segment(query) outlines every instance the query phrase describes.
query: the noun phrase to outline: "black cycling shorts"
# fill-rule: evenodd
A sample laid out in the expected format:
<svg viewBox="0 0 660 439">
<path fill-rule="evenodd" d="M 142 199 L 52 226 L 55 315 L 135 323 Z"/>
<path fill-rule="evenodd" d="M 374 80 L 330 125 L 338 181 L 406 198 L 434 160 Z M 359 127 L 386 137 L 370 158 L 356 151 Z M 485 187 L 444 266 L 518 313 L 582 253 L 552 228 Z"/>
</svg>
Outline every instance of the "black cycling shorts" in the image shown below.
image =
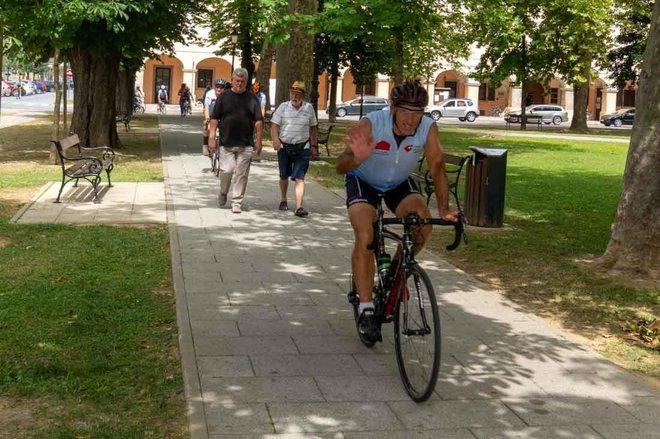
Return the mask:
<svg viewBox="0 0 660 439">
<path fill-rule="evenodd" d="M 377 208 L 378 202 L 378 194 L 382 192 L 355 176 L 345 175 L 346 203 L 347 208 L 356 203 L 367 203 Z M 419 188 L 414 180 L 409 178 L 394 188 L 387 191 L 383 192 L 385 204 L 394 213 L 397 207 L 404 198 L 411 194 L 415 193 L 420 194 Z"/>
</svg>

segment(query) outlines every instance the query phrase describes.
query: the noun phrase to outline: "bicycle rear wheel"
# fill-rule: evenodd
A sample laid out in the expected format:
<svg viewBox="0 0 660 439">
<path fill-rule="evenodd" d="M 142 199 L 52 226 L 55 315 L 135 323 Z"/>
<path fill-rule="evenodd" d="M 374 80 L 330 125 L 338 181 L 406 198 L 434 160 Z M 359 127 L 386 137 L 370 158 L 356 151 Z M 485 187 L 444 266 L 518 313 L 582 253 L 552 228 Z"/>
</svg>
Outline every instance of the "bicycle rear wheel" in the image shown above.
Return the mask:
<svg viewBox="0 0 660 439">
<path fill-rule="evenodd" d="M 423 402 L 430 397 L 435 387 L 440 366 L 441 346 L 440 323 L 437 304 L 432 284 L 426 272 L 416 264 L 406 269 L 405 280 L 401 285 L 399 295 L 399 301 L 396 309 L 394 321 L 395 353 L 402 381 L 407 392 L 414 401 Z"/>
</svg>

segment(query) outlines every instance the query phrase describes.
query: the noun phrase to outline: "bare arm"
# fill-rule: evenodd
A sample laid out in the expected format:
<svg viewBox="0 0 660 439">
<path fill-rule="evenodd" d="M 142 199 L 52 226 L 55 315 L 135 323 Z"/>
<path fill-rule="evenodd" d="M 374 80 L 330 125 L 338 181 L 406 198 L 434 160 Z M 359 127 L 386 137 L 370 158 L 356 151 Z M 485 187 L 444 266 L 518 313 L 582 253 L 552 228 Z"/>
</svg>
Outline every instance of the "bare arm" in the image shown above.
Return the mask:
<svg viewBox="0 0 660 439">
<path fill-rule="evenodd" d="M 310 144 L 313 145 L 318 145 L 318 126 L 310 126 Z"/>
<path fill-rule="evenodd" d="M 448 180 L 446 175 L 443 149 L 440 143 L 436 125 L 434 124 L 429 131 L 425 148 L 425 153 L 429 164 L 429 168 L 434 181 L 436 200 L 440 215 L 443 219 L 457 221 L 457 212 L 449 210 Z"/>
<path fill-rule="evenodd" d="M 362 118 L 355 127 L 352 128 L 345 140 L 346 148 L 339 156 L 336 161 L 336 170 L 338 174 L 345 174 L 356 168 L 370 156 L 374 148 L 373 139 L 371 132 L 371 122 L 366 118 Z"/>
<path fill-rule="evenodd" d="M 263 125 L 263 120 L 259 120 L 255 122 L 255 149 L 258 155 L 259 153 L 260 155 L 262 148 Z"/>
<path fill-rule="evenodd" d="M 208 146 L 210 151 L 215 151 L 217 145 L 216 138 L 216 131 L 218 123 L 218 120 L 216 119 L 211 118 L 209 122 L 209 137 Z"/>
<path fill-rule="evenodd" d="M 282 147 L 279 137 L 280 130 L 280 126 L 278 124 L 274 123 L 271 120 L 271 135 L 273 147 L 274 150 L 277 151 Z"/>
</svg>

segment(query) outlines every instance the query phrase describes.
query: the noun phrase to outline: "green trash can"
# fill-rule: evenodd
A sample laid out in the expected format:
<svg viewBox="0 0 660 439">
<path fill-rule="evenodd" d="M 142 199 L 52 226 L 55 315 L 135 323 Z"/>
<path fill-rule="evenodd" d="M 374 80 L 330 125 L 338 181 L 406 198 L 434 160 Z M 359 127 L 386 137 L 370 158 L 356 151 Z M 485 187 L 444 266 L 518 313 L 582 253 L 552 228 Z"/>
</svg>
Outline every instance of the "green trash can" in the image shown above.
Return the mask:
<svg viewBox="0 0 660 439">
<path fill-rule="evenodd" d="M 469 147 L 475 154 L 468 168 L 466 176 L 465 213 L 468 224 L 481 227 L 490 227 L 494 228 L 503 226 L 506 172 L 507 150 L 502 148 L 482 147 Z"/>
</svg>

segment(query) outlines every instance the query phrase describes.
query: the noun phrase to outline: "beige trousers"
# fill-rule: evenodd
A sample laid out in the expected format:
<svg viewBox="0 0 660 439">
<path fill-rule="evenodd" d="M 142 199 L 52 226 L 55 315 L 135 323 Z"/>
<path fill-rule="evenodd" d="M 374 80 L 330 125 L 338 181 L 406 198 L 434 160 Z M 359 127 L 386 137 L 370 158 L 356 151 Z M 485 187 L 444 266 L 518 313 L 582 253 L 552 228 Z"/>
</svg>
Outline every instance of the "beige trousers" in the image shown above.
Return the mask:
<svg viewBox="0 0 660 439">
<path fill-rule="evenodd" d="M 220 169 L 220 193 L 226 195 L 228 194 L 230 186 L 232 187 L 231 205 L 240 207 L 242 203 L 247 185 L 248 178 L 252 156 L 254 151 L 254 147 L 220 147 L 219 165 Z"/>
</svg>

